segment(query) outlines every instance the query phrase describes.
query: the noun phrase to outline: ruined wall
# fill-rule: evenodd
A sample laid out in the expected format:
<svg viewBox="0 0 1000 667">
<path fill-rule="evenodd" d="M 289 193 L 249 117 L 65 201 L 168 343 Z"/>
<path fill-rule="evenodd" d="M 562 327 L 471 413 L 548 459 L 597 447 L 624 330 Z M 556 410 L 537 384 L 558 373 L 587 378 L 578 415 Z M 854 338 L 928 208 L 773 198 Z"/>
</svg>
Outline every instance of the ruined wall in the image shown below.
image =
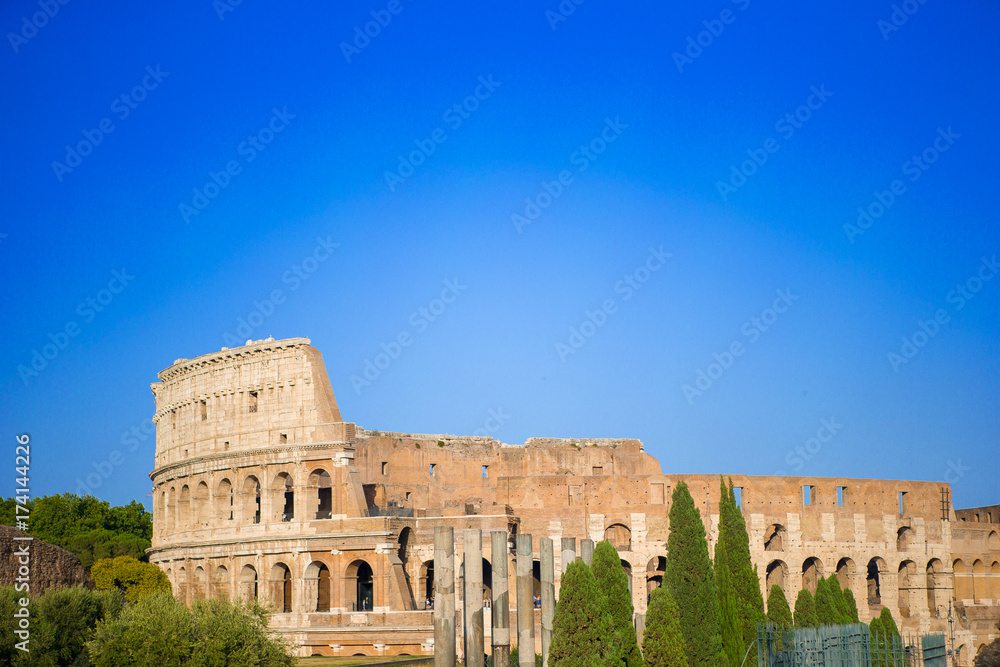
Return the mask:
<svg viewBox="0 0 1000 667">
<path fill-rule="evenodd" d="M 52 587 L 63 587 L 80 585 L 91 587 L 92 582 L 77 557 L 72 553 L 54 545 L 32 538 L 29 543 L 30 557 L 28 577 L 31 595 L 38 595 Z M 3 565 L 0 569 L 0 586 L 14 586 L 19 576 L 20 558 L 18 552 L 26 542 L 13 539 L 17 537 L 25 537 L 24 533 L 10 526 L 0 526 L 0 561 Z"/>
</svg>

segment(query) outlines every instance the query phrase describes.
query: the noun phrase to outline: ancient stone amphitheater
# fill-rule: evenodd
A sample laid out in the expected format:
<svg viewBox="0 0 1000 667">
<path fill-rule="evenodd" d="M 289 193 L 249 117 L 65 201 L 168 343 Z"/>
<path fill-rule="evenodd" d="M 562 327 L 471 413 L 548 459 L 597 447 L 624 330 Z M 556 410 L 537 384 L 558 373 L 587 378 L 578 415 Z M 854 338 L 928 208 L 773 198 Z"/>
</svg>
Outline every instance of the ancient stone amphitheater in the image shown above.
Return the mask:
<svg viewBox="0 0 1000 667">
<path fill-rule="evenodd" d="M 257 597 L 275 607 L 272 624 L 304 655 L 419 655 L 433 652 L 433 528 L 451 525 L 459 542 L 466 528 L 483 529 L 484 595 L 488 596 L 494 558 L 513 559 L 513 552 L 492 554 L 489 531 L 533 534 L 536 559 L 539 537 L 611 540 L 630 574 L 636 614 L 646 613 L 647 592 L 662 581 L 671 489 L 682 479 L 688 484 L 705 520 L 711 549 L 717 535 L 719 476 L 666 474 L 635 439 L 530 439 L 523 445 L 504 444 L 488 438 L 367 431 L 342 419 L 321 355 L 305 338 L 251 341 L 246 346 L 176 361 L 151 385 L 155 398 L 154 536 L 149 558 L 167 573 L 179 598 L 188 602 L 207 596 Z M 750 533 L 752 555 L 764 591 L 779 583 L 792 603 L 801 587 L 814 589 L 817 577 L 835 572 L 858 600 L 862 621 L 888 607 L 904 630 L 946 632 L 960 665 L 970 665 L 977 648 L 996 636 L 995 622 L 1000 616 L 1000 506 L 953 510 L 948 483 L 934 482 L 732 475 Z M 558 591 L 561 555 L 557 547 L 555 570 Z M 509 565 L 511 591 L 515 568 Z"/>
</svg>

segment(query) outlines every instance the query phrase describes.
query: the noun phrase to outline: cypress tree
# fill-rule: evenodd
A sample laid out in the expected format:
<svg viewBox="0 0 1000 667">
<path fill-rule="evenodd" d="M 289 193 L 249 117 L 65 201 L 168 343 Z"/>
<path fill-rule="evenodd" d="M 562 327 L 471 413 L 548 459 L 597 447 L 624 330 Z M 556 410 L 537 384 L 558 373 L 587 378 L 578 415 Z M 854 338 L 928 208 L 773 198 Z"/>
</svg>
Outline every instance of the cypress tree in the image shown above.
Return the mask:
<svg viewBox="0 0 1000 667">
<path fill-rule="evenodd" d="M 833 596 L 838 613 L 839 619 L 838 623 L 846 624 L 855 622 L 852 617 L 845 595 L 844 591 L 840 586 L 839 579 L 836 574 L 831 574 L 828 579 L 828 587 Z"/>
<path fill-rule="evenodd" d="M 770 622 L 780 626 L 790 626 L 792 623 L 792 614 L 783 590 L 781 586 L 774 584 L 770 590 L 767 605 L 767 620 Z"/>
<path fill-rule="evenodd" d="M 647 612 L 645 632 L 642 647 L 644 663 L 645 667 L 688 667 L 687 654 L 680 626 L 680 615 L 677 605 L 667 589 L 660 587 L 652 591 L 650 602 Z"/>
<path fill-rule="evenodd" d="M 817 620 L 813 596 L 808 589 L 803 589 L 799 591 L 796 601 L 794 613 L 794 625 L 800 628 L 817 626 Z"/>
<path fill-rule="evenodd" d="M 725 532 L 723 532 L 723 506 L 720 502 L 720 542 L 725 543 L 732 583 L 736 596 L 737 608 L 744 648 L 755 642 L 757 625 L 765 619 L 763 598 L 760 585 L 760 578 L 751 560 L 748 534 L 744 517 L 741 510 L 737 505 L 731 477 L 729 478 L 728 493 L 722 493 L 729 500 L 725 504 Z"/>
<path fill-rule="evenodd" d="M 736 593 L 734 587 L 731 563 L 732 557 L 728 550 L 729 543 L 733 541 L 731 536 L 733 516 L 735 512 L 735 502 L 725 484 L 720 478 L 721 491 L 720 496 L 720 510 L 719 539 L 715 547 L 714 570 L 716 577 L 719 606 L 719 626 L 723 647 L 731 667 L 739 667 L 745 649 Z"/>
<path fill-rule="evenodd" d="M 690 667 L 718 667 L 727 663 L 719 630 L 719 615 L 717 587 L 708 550 L 704 525 L 685 482 L 680 481 L 674 489 L 669 516 L 670 527 L 664 583 L 675 601 L 679 601 L 681 628 Z"/>
<path fill-rule="evenodd" d="M 816 593 L 814 597 L 814 602 L 817 625 L 829 625 L 839 623 L 839 612 L 837 608 L 827 580 L 823 577 L 819 577 L 817 583 Z"/>
<path fill-rule="evenodd" d="M 595 547 L 591 567 L 598 589 L 602 611 L 608 618 L 611 625 L 608 646 L 609 654 L 605 656 L 603 664 L 610 666 L 642 667 L 642 660 L 635 634 L 633 616 L 634 612 L 626 574 L 617 551 L 608 541 L 602 541 Z"/>
<path fill-rule="evenodd" d="M 602 610 L 596 581 L 589 567 L 579 559 L 570 563 L 562 578 L 560 593 L 553 620 L 553 634 L 549 655 L 549 664 L 553 667 L 600 667 L 603 663 L 601 657 L 605 652 L 604 645 L 606 640 L 608 624 Z"/>
<path fill-rule="evenodd" d="M 871 663 L 872 667 L 885 667 L 886 661 L 884 658 L 884 640 L 885 636 L 880 617 L 875 617 L 869 624 L 871 654 Z"/>
<path fill-rule="evenodd" d="M 879 618 L 883 632 L 888 636 L 902 638 L 890 611 L 887 607 L 883 607 L 880 613 Z"/>
<path fill-rule="evenodd" d="M 857 605 L 853 593 L 850 589 L 844 589 L 843 594 L 848 614 L 848 622 L 853 623 L 859 623 L 860 621 Z"/>
</svg>

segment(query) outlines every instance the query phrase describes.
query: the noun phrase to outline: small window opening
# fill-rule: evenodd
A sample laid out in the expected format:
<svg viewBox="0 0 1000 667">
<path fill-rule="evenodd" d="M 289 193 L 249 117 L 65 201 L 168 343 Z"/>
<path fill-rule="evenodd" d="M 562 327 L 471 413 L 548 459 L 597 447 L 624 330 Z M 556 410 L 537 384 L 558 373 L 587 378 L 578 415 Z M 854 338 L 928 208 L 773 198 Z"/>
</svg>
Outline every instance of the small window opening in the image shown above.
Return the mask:
<svg viewBox="0 0 1000 667">
<path fill-rule="evenodd" d="M 743 509 L 742 505 L 743 503 L 742 495 L 743 489 L 742 487 L 734 487 L 733 490 L 735 498 L 736 505 L 739 509 Z"/>
<path fill-rule="evenodd" d="M 597 476 L 603 475 L 603 467 L 601 466 L 593 466 L 592 471 L 592 475 Z"/>
<path fill-rule="evenodd" d="M 230 445 L 229 441 L 224 441 L 224 450 L 228 450 Z"/>
<path fill-rule="evenodd" d="M 435 475 L 436 464 L 435 463 L 431 463 L 429 467 L 429 473 L 431 477 L 434 477 Z"/>
<path fill-rule="evenodd" d="M 489 466 L 487 465 L 482 465 L 482 478 L 486 479 L 487 477 L 488 479 L 488 472 Z"/>
<path fill-rule="evenodd" d="M 287 435 L 286 433 L 281 433 L 279 436 L 279 440 L 280 444 L 287 444 L 288 440 Z"/>
<path fill-rule="evenodd" d="M 843 506 L 846 493 L 846 487 L 838 486 L 837 489 L 837 502 L 838 506 Z"/>
<path fill-rule="evenodd" d="M 383 476 L 387 475 L 388 462 L 381 462 L 381 473 Z"/>
<path fill-rule="evenodd" d="M 803 491 L 803 504 L 808 506 L 812 504 L 812 491 L 813 487 L 809 485 L 805 485 L 802 487 Z"/>
<path fill-rule="evenodd" d="M 207 420 L 208 416 L 207 415 L 207 404 L 205 400 L 201 400 L 199 405 L 200 415 L 200 420 L 203 421 Z"/>
<path fill-rule="evenodd" d="M 904 491 L 899 491 L 899 512 L 901 516 L 905 514 L 905 498 L 908 492 Z"/>
<path fill-rule="evenodd" d="M 258 391 L 249 391 L 249 403 L 248 412 L 252 413 L 256 413 L 258 410 Z"/>
<path fill-rule="evenodd" d="M 405 491 L 405 500 L 408 501 L 410 500 L 411 492 L 407 491 L 406 493 Z"/>
</svg>

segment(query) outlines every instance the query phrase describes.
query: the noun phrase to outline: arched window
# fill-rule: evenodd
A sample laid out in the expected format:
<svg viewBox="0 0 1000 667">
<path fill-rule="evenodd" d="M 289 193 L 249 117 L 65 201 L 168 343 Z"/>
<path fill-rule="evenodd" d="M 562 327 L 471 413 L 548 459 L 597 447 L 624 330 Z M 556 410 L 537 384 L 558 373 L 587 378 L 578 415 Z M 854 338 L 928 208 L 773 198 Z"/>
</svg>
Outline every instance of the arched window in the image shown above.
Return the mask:
<svg viewBox="0 0 1000 667">
<path fill-rule="evenodd" d="M 868 605 L 873 606 L 881 604 L 881 574 L 887 571 L 885 563 L 881 558 L 876 557 L 871 559 L 867 566 L 867 571 Z"/>
<path fill-rule="evenodd" d="M 783 551 L 785 537 L 787 533 L 786 529 L 781 524 L 772 524 L 765 530 L 764 537 L 764 551 Z"/>
<path fill-rule="evenodd" d="M 933 559 L 928 562 L 926 569 L 927 603 L 931 618 L 936 618 L 940 616 L 939 612 L 937 608 L 936 589 L 943 586 L 943 581 L 938 580 L 939 574 L 943 571 L 941 561 L 937 559 Z"/>
<path fill-rule="evenodd" d="M 994 606 L 1000 604 L 1000 561 L 994 561 L 990 568 L 990 597 L 992 598 Z"/>
<path fill-rule="evenodd" d="M 288 613 L 292 611 L 292 584 L 291 573 L 289 567 L 283 563 L 278 562 L 271 569 L 270 581 L 271 589 L 271 598 L 278 613 Z"/>
<path fill-rule="evenodd" d="M 191 502 L 191 495 L 190 488 L 186 484 L 181 487 L 178 505 L 178 530 L 186 530 L 192 527 L 192 523 L 190 514 Z"/>
<path fill-rule="evenodd" d="M 352 609 L 356 611 L 372 611 L 374 601 L 373 570 L 369 564 L 363 560 L 356 560 L 349 565 L 346 572 L 345 582 L 346 588 L 345 592 L 347 599 L 352 601 Z"/>
<path fill-rule="evenodd" d="M 987 597 L 987 590 L 986 567 L 982 560 L 976 559 L 973 564 L 972 569 L 973 576 L 972 577 L 973 599 L 978 603 Z"/>
<path fill-rule="evenodd" d="M 971 600 L 973 596 L 972 578 L 966 565 L 961 559 L 956 559 L 953 563 L 953 570 L 955 597 L 960 600 Z"/>
<path fill-rule="evenodd" d="M 987 549 L 991 552 L 1000 551 L 1000 538 L 997 531 L 991 531 L 988 536 L 987 541 Z"/>
<path fill-rule="evenodd" d="M 839 559 L 836 572 L 839 583 L 842 589 L 850 589 L 852 582 L 852 578 L 855 572 L 855 566 L 854 561 L 850 558 L 847 557 Z"/>
<path fill-rule="evenodd" d="M 787 564 L 780 560 L 775 560 L 768 564 L 766 571 L 766 587 L 768 595 L 773 586 L 777 585 L 784 590 L 787 570 Z"/>
<path fill-rule="evenodd" d="M 209 491 L 207 482 L 201 481 L 196 487 L 193 504 L 192 511 L 196 527 L 200 528 L 209 525 L 209 511 L 208 513 Z"/>
<path fill-rule="evenodd" d="M 194 576 L 191 595 L 192 600 L 199 599 L 205 599 L 208 594 L 208 581 L 206 572 L 204 568 L 200 566 L 197 566 L 194 571 Z"/>
<path fill-rule="evenodd" d="M 294 517 L 294 490 L 291 476 L 288 473 L 282 472 L 275 477 L 272 485 L 273 503 L 272 520 L 286 522 L 291 521 Z"/>
<path fill-rule="evenodd" d="M 186 568 L 182 566 L 177 569 L 177 584 L 175 588 L 177 599 L 183 603 L 188 605 L 188 593 L 189 585 Z"/>
<path fill-rule="evenodd" d="M 305 598 L 307 602 L 306 611 L 329 612 L 331 605 L 331 586 L 330 571 L 326 564 L 315 560 L 305 569 Z"/>
<path fill-rule="evenodd" d="M 316 489 L 315 519 L 328 519 L 332 517 L 333 503 L 331 478 L 328 472 L 322 469 L 316 469 L 310 475 L 308 479 L 308 484 L 311 489 Z"/>
<path fill-rule="evenodd" d="M 662 586 L 663 578 L 665 572 L 666 558 L 662 556 L 652 558 L 647 564 L 646 572 L 647 588 L 647 597 L 655 589 Z"/>
<path fill-rule="evenodd" d="M 623 524 L 619 523 L 615 523 L 607 527 L 604 535 L 604 539 L 612 544 L 618 551 L 628 551 L 631 547 L 631 532 L 629 528 Z"/>
<path fill-rule="evenodd" d="M 219 521 L 227 521 L 233 519 L 233 492 L 232 485 L 228 479 L 223 478 L 218 485 L 217 493 L 215 501 L 216 509 L 216 519 Z"/>
<path fill-rule="evenodd" d="M 822 562 L 817 557 L 810 557 L 805 560 L 802 567 L 802 588 L 809 590 L 811 594 L 815 595 L 818 581 L 819 578 L 823 576 Z"/>
<path fill-rule="evenodd" d="M 910 528 L 905 526 L 898 529 L 897 534 L 896 549 L 900 552 L 906 551 L 910 548 L 910 544 L 914 536 L 914 531 Z"/>
<path fill-rule="evenodd" d="M 224 565 L 219 565 L 215 571 L 214 579 L 212 583 L 212 597 L 224 599 L 228 599 L 230 595 L 230 581 L 228 569 Z"/>
<path fill-rule="evenodd" d="M 260 484 L 256 476 L 250 475 L 245 480 L 243 484 L 241 498 L 242 502 L 241 507 L 244 522 L 258 524 L 261 520 L 261 503 Z"/>
<path fill-rule="evenodd" d="M 425 609 L 433 609 L 434 591 L 434 564 L 433 560 L 427 560 L 421 564 L 418 585 L 422 599 L 418 601 L 418 607 Z"/>
<path fill-rule="evenodd" d="M 910 603 L 910 589 L 917 589 L 916 582 L 916 566 L 914 562 L 908 560 L 902 562 L 899 567 L 897 579 L 898 597 L 899 613 L 902 618 L 908 618 L 911 614 Z"/>
<path fill-rule="evenodd" d="M 240 575 L 239 583 L 240 587 L 240 598 L 245 601 L 249 601 L 258 599 L 258 579 L 256 569 L 251 565 L 248 564 L 243 566 Z"/>
</svg>

